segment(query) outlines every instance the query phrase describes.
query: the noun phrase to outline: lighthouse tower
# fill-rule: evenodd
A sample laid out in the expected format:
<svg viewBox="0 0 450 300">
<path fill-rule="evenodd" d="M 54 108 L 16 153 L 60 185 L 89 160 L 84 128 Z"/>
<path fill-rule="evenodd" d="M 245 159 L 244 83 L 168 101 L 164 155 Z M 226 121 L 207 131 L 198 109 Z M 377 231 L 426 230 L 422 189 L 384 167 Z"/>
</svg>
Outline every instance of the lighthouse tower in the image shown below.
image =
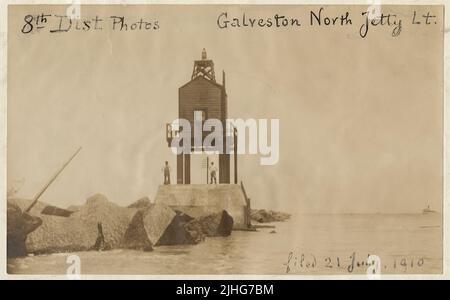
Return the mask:
<svg viewBox="0 0 450 300">
<path fill-rule="evenodd" d="M 191 78 L 190 81 L 179 88 L 179 97 L 178 102 L 179 118 L 188 120 L 190 124 L 190 128 L 194 129 L 194 115 L 201 115 L 202 123 L 208 119 L 217 119 L 221 121 L 223 132 L 223 145 L 226 145 L 227 133 L 226 121 L 227 117 L 227 95 L 225 87 L 225 74 L 223 71 L 222 84 L 217 83 L 214 68 L 214 62 L 207 57 L 206 49 L 202 49 L 201 60 L 195 60 Z M 193 151 L 199 152 L 209 150 L 202 148 L 194 148 L 194 130 L 191 130 L 191 142 L 192 148 L 190 153 L 177 154 L 177 184 L 191 184 L 191 164 Z M 217 160 L 216 167 L 218 170 L 218 179 L 219 183 L 230 184 L 230 154 L 224 152 L 217 155 Z M 203 146 L 203 139 L 211 132 L 203 131 L 202 141 Z M 168 139 L 172 136 L 168 131 Z"/>
<path fill-rule="evenodd" d="M 179 119 L 184 119 L 188 121 L 191 129 L 190 133 L 183 128 L 183 140 L 191 136 L 191 148 L 189 152 L 183 147 L 184 153 L 177 155 L 177 184 L 164 184 L 159 186 L 154 203 L 166 205 L 176 210 L 195 218 L 213 213 L 222 213 L 224 209 L 233 217 L 233 228 L 247 229 L 251 226 L 250 219 L 250 201 L 242 183 L 237 185 L 237 132 L 234 128 L 227 132 L 226 121 L 228 117 L 227 96 L 225 85 L 225 75 L 223 71 L 222 84 L 217 83 L 215 73 L 213 60 L 208 59 L 206 51 L 204 48 L 200 60 L 195 60 L 190 80 L 178 89 L 178 110 Z M 207 153 L 203 141 L 211 133 L 203 131 L 201 144 L 196 145 L 194 141 L 195 125 L 201 123 L 199 116 L 201 116 L 201 122 L 209 119 L 215 119 L 221 122 L 223 133 L 223 146 L 228 145 L 234 149 L 234 184 L 230 184 L 230 153 L 229 149 L 213 154 Z M 218 184 L 208 184 L 208 165 L 212 163 L 212 159 L 218 172 Z M 172 124 L 166 124 L 166 138 L 170 148 L 171 142 L 178 134 L 177 129 L 172 128 Z M 191 176 L 197 176 L 200 170 L 203 175 L 200 183 Z M 199 158 L 206 154 L 206 164 L 199 163 Z"/>
</svg>

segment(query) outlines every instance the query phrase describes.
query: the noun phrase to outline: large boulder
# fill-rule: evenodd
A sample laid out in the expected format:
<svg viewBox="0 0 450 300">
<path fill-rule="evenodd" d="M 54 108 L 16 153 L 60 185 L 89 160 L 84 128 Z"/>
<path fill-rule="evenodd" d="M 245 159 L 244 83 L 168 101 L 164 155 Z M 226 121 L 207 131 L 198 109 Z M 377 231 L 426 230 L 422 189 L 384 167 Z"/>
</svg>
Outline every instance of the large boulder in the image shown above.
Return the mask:
<svg viewBox="0 0 450 300">
<path fill-rule="evenodd" d="M 65 217 L 69 217 L 74 211 L 72 210 L 64 209 L 54 206 L 50 206 L 50 205 L 46 207 L 41 211 L 41 214 L 47 215 L 51 215 Z"/>
<path fill-rule="evenodd" d="M 161 237 L 156 245 L 168 245 L 191 244 L 197 244 L 205 239 L 202 229 L 201 224 L 195 219 L 181 212 L 177 211 L 175 216 L 164 233 Z"/>
<path fill-rule="evenodd" d="M 165 205 L 161 204 L 151 204 L 146 208 L 140 209 L 134 216 L 125 234 L 122 247 L 126 248 L 151 250 L 152 246 L 156 245 L 176 216 L 176 213 L 172 209 Z"/>
<path fill-rule="evenodd" d="M 226 210 L 219 213 L 215 213 L 204 216 L 199 217 L 197 221 L 201 224 L 202 232 L 207 236 L 229 236 L 233 228 L 233 219 Z"/>
<path fill-rule="evenodd" d="M 122 245 L 123 248 L 133 249 L 138 250 L 151 251 L 153 250 L 151 241 L 150 240 L 144 227 L 144 212 L 140 209 L 134 216 L 131 221 L 127 230 L 125 233 L 124 238 Z"/>
<path fill-rule="evenodd" d="M 39 217 L 43 220 L 42 225 L 28 236 L 26 242 L 26 246 L 29 253 L 40 254 L 58 252 L 65 252 L 89 250 L 95 243 L 97 236 L 97 227 L 91 229 L 79 219 L 71 217 L 65 217 L 46 215 L 40 215 Z"/>
<path fill-rule="evenodd" d="M 176 216 L 175 211 L 165 205 L 161 204 L 153 204 L 144 211 L 143 223 L 146 232 L 152 245 L 156 245 L 173 220 Z"/>
<path fill-rule="evenodd" d="M 15 202 L 8 201 L 7 204 L 7 257 L 11 258 L 16 257 L 27 256 L 27 251 L 25 242 L 28 234 L 32 232 L 38 228 L 42 223 L 42 219 L 23 212 L 21 208 Z"/>
<path fill-rule="evenodd" d="M 97 234 L 98 232 L 98 223 L 102 225 L 105 241 L 110 247 L 115 248 L 119 247 L 121 244 L 125 233 L 136 211 L 136 209 L 125 208 L 111 202 L 104 196 L 100 194 L 97 194 L 87 199 L 86 204 L 82 206 L 79 210 L 72 215 L 72 217 L 81 221 L 92 231 L 92 227 Z"/>
<path fill-rule="evenodd" d="M 201 225 L 196 219 L 194 219 L 184 224 L 183 226 L 185 233 L 185 241 L 182 243 L 189 244 L 197 244 L 205 240 L 205 236 L 203 233 Z"/>
</svg>

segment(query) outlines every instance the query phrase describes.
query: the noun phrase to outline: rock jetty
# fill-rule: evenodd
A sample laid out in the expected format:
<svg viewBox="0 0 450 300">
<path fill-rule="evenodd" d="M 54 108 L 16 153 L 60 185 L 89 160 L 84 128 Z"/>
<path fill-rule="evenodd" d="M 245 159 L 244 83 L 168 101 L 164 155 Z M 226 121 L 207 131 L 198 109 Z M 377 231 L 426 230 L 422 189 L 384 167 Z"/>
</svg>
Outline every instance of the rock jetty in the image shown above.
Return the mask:
<svg viewBox="0 0 450 300">
<path fill-rule="evenodd" d="M 204 241 L 206 236 L 229 236 L 233 228 L 233 218 L 224 210 L 219 213 L 205 215 L 194 218 L 180 211 L 175 210 L 163 204 L 151 203 L 148 198 L 142 198 L 127 207 L 120 206 L 109 201 L 104 195 L 97 194 L 88 198 L 85 204 L 64 210 L 39 202 L 26 214 L 22 212 L 32 201 L 20 199 L 8 199 L 8 257 L 23 256 L 29 253 L 37 254 L 97 250 L 106 250 L 118 248 L 136 249 L 150 251 L 156 246 L 163 245 L 196 244 Z"/>
</svg>

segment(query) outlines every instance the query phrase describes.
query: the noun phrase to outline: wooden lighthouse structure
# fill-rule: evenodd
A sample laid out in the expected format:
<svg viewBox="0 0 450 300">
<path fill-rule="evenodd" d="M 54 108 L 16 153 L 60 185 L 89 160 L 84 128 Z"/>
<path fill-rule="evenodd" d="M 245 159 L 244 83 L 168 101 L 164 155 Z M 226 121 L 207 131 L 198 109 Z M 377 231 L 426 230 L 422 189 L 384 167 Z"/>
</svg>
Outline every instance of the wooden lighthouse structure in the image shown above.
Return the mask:
<svg viewBox="0 0 450 300">
<path fill-rule="evenodd" d="M 207 54 L 204 48 L 200 60 L 195 60 L 190 81 L 180 87 L 178 93 L 179 118 L 188 120 L 192 128 L 194 128 L 194 117 L 195 113 L 202 115 L 202 121 L 209 119 L 217 119 L 222 123 L 223 135 L 223 145 L 236 144 L 235 129 L 231 133 L 227 132 L 226 120 L 228 116 L 227 99 L 227 95 L 225 85 L 225 74 L 223 71 L 222 82 L 220 85 L 216 80 L 214 66 L 214 62 L 207 58 Z M 191 184 L 191 153 L 177 154 L 177 184 Z M 218 154 L 218 183 L 230 184 L 230 152 L 224 150 L 223 153 Z M 194 145 L 194 130 L 191 130 L 191 136 L 192 140 L 191 145 Z M 168 143 L 173 134 L 168 127 Z M 235 182 L 237 182 L 237 163 L 235 162 Z M 196 149 L 192 146 L 191 151 L 204 151 L 208 149 Z M 203 131 L 203 139 L 210 133 Z M 233 143 L 226 143 L 229 138 L 233 139 Z M 235 150 L 235 160 L 237 159 Z"/>
<path fill-rule="evenodd" d="M 221 213 L 225 210 L 233 217 L 233 229 L 247 229 L 251 227 L 250 218 L 250 200 L 247 196 L 242 182 L 238 185 L 237 162 L 237 130 L 227 123 L 228 113 L 228 105 L 225 84 L 225 73 L 223 72 L 221 85 L 216 80 L 213 60 L 208 59 L 206 51 L 204 48 L 200 60 L 195 60 L 190 81 L 181 86 L 178 91 L 178 101 L 179 119 L 184 119 L 183 123 L 189 123 L 191 132 L 186 134 L 186 128 L 172 128 L 173 123 L 166 124 L 166 138 L 170 148 L 173 139 L 179 137 L 182 129 L 183 140 L 191 136 L 190 151 L 183 147 L 183 153 L 177 154 L 177 184 L 166 184 L 160 185 L 155 197 L 155 203 L 167 205 L 173 209 L 180 211 L 194 218 L 208 215 L 214 213 Z M 207 154 L 206 166 L 209 166 L 209 154 L 211 149 L 205 149 L 204 139 L 211 133 L 202 128 L 201 145 L 195 144 L 195 125 L 201 123 L 209 119 L 215 119 L 222 124 L 222 131 L 221 137 L 224 150 L 214 154 L 214 158 L 218 165 L 218 184 L 197 184 L 191 176 L 191 170 L 198 166 L 196 162 L 197 154 Z M 233 154 L 234 160 L 234 183 L 230 184 L 230 159 Z M 210 146 L 216 150 L 215 144 Z M 196 175 L 195 169 L 192 175 Z"/>
</svg>

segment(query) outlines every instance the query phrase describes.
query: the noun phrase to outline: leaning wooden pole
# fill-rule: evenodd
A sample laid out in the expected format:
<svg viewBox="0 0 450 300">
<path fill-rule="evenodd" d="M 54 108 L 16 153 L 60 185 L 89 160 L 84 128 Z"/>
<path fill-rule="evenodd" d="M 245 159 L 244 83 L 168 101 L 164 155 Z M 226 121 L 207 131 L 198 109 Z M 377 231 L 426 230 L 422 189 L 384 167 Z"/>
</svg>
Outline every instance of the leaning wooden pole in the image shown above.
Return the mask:
<svg viewBox="0 0 450 300">
<path fill-rule="evenodd" d="M 234 142 L 233 140 L 234 146 L 234 184 L 238 184 L 238 163 L 237 158 L 238 152 L 237 154 L 238 148 L 237 129 L 235 128 L 233 128 L 233 136 Z"/>
<path fill-rule="evenodd" d="M 47 183 L 35 196 L 33 199 L 32 203 L 30 205 L 24 212 L 27 213 L 32 209 L 37 202 L 38 200 L 41 196 L 53 182 L 65 168 L 73 159 L 80 151 L 82 148 L 83 147 L 79 147 L 77 150 L 70 158 L 56 173 Z"/>
</svg>

